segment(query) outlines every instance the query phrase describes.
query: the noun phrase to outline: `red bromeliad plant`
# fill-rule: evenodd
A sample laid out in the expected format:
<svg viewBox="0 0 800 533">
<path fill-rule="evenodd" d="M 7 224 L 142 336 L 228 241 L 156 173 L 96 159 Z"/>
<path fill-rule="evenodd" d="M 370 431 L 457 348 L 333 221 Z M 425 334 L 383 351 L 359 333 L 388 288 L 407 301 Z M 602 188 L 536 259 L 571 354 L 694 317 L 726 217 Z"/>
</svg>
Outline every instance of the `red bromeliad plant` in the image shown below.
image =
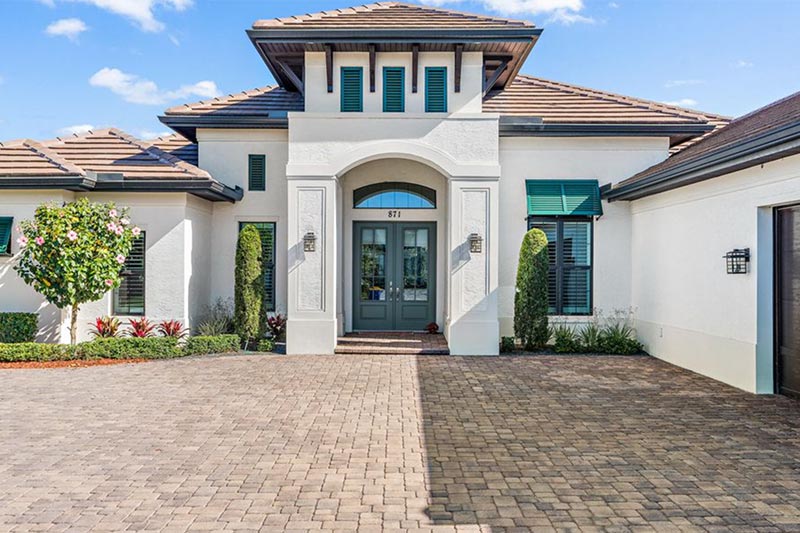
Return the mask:
<svg viewBox="0 0 800 533">
<path fill-rule="evenodd" d="M 146 317 L 142 317 L 139 319 L 129 319 L 130 330 L 128 332 L 129 337 L 145 338 L 154 336 L 154 330 L 157 326 L 152 323 Z"/>
<path fill-rule="evenodd" d="M 184 339 L 188 334 L 187 329 L 183 325 L 181 321 L 175 320 L 164 320 L 158 325 L 157 329 L 160 334 L 165 337 L 171 337 L 180 340 Z"/>
<path fill-rule="evenodd" d="M 279 313 L 273 313 L 266 317 L 266 323 L 267 329 L 270 333 L 271 337 L 274 341 L 280 341 L 285 334 L 287 325 L 287 320 L 286 316 Z"/>
<path fill-rule="evenodd" d="M 119 336 L 120 322 L 118 318 L 107 316 L 103 317 L 98 317 L 92 325 L 93 329 L 90 333 L 95 338 L 114 338 Z"/>
</svg>

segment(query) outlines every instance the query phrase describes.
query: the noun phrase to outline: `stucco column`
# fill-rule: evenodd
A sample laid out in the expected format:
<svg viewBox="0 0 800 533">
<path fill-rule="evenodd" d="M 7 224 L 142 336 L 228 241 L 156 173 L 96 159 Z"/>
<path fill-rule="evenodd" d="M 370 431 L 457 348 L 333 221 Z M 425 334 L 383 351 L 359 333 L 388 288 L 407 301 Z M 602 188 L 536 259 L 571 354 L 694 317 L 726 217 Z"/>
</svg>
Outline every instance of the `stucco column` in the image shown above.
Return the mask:
<svg viewBox="0 0 800 533">
<path fill-rule="evenodd" d="M 334 177 L 329 176 L 315 177 L 288 177 L 288 295 L 287 354 L 334 354 L 337 338 L 336 303 L 336 262 L 337 252 L 336 223 L 337 185 Z M 304 238 L 308 233 L 315 236 L 314 251 L 305 251 Z"/>
<path fill-rule="evenodd" d="M 452 178 L 449 183 L 448 248 L 449 255 L 448 268 L 448 298 L 449 318 L 446 330 L 451 355 L 495 355 L 499 354 L 498 289 L 499 236 L 498 231 L 498 179 L 466 179 Z M 475 233 L 481 240 L 481 251 L 471 251 L 470 238 Z"/>
</svg>

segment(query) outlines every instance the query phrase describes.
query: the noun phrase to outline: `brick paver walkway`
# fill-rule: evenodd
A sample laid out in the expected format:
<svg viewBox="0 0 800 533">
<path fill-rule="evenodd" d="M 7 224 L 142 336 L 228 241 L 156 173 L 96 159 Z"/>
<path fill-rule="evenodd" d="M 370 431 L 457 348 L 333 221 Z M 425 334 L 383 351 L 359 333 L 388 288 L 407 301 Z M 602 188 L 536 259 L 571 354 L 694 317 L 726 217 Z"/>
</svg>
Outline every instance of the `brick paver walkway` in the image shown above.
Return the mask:
<svg viewBox="0 0 800 533">
<path fill-rule="evenodd" d="M 0 531 L 127 530 L 387 530 L 469 531 L 626 530 L 800 531 L 800 403 L 785 398 L 752 396 L 648 358 L 538 357 L 467 358 L 430 356 L 358 356 L 327 357 L 243 356 L 192 359 L 84 369 L 0 371 Z"/>
</svg>

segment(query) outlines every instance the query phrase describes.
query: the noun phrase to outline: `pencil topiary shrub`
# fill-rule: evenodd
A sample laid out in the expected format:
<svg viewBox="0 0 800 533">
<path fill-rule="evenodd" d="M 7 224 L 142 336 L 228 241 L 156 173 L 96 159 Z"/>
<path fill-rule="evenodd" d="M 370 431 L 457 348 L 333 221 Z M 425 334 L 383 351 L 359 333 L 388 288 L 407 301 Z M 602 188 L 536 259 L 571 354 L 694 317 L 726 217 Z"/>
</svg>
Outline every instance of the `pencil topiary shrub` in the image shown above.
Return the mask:
<svg viewBox="0 0 800 533">
<path fill-rule="evenodd" d="M 262 249 L 260 235 L 256 227 L 251 225 L 247 225 L 239 232 L 235 263 L 234 321 L 234 330 L 246 347 L 251 341 L 257 337 L 261 328 L 262 316 L 261 310 L 263 299 L 263 279 L 261 259 Z"/>
<path fill-rule="evenodd" d="M 527 232 L 524 236 L 520 251 L 516 287 L 514 311 L 514 329 L 516 337 L 521 341 L 524 349 L 533 350 L 542 348 L 548 342 L 548 275 L 549 263 L 547 251 L 548 242 L 545 233 L 535 228 Z"/>
</svg>

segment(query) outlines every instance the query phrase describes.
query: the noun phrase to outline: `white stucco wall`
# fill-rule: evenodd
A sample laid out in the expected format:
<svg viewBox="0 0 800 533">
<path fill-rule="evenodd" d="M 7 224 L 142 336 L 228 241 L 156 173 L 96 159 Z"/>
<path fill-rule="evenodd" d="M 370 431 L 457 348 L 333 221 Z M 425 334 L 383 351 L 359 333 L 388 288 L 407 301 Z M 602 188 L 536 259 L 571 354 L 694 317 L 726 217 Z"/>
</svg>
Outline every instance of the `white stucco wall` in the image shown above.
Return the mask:
<svg viewBox="0 0 800 533">
<path fill-rule="evenodd" d="M 637 311 L 638 334 L 652 355 L 751 392 L 773 393 L 772 352 L 772 206 L 800 202 L 800 154 L 787 158 L 632 202 L 632 302 Z M 727 275 L 723 255 L 733 248 L 751 249 L 751 269 L 748 275 Z"/>
<path fill-rule="evenodd" d="M 664 159 L 668 153 L 668 140 L 664 138 L 534 138 L 500 138 L 500 161 L 502 169 L 500 184 L 500 222 L 499 307 L 501 335 L 508 336 L 513 334 L 514 297 L 519 248 L 527 228 L 527 204 L 525 179 L 597 179 L 600 185 L 619 181 Z M 603 202 L 604 214 L 594 223 L 594 246 L 593 299 L 594 307 L 606 313 L 619 309 L 628 309 L 631 305 L 630 289 L 631 263 L 630 246 L 631 226 L 628 204 Z"/>
<path fill-rule="evenodd" d="M 276 277 L 275 282 L 276 310 L 285 313 L 287 309 L 287 265 L 286 261 L 287 201 L 286 167 L 288 159 L 288 133 L 284 130 L 198 130 L 199 165 L 221 181 L 232 187 L 239 186 L 245 190 L 243 200 L 234 204 L 218 203 L 214 205 L 210 236 L 213 249 L 211 253 L 211 283 L 210 298 L 212 302 L 218 298 L 233 299 L 234 283 L 234 262 L 239 222 L 276 222 Z M 267 174 L 265 191 L 248 191 L 248 154 L 266 154 Z"/>
<path fill-rule="evenodd" d="M 83 196 L 97 202 L 115 202 L 119 207 L 129 207 L 131 221 L 146 231 L 145 274 L 145 315 L 153 321 L 176 319 L 189 326 L 197 308 L 206 305 L 204 301 L 209 290 L 209 277 L 203 273 L 202 244 L 198 243 L 209 224 L 211 207 L 207 201 L 189 197 L 185 194 L 145 193 L 107 193 L 76 194 L 60 191 L 4 191 L 0 196 L 0 215 L 14 216 L 15 221 L 32 218 L 36 208 L 40 203 L 70 201 Z M 40 312 L 40 329 L 39 340 L 49 342 L 69 342 L 68 315 L 48 304 L 19 278 L 13 270 L 14 258 L 0 258 L 0 311 Z M 79 341 L 89 340 L 90 323 L 97 317 L 112 314 L 111 294 L 107 293 L 101 300 L 84 304 L 79 314 Z M 16 231 L 13 236 L 13 252 L 18 252 Z M 120 316 L 124 324 L 129 317 Z"/>
<path fill-rule="evenodd" d="M 383 66 L 405 67 L 406 90 L 405 95 L 405 113 L 424 113 L 425 95 L 425 67 L 447 67 L 448 83 L 448 113 L 480 113 L 482 108 L 483 61 L 481 52 L 468 52 L 463 54 L 461 89 L 460 93 L 455 93 L 455 61 L 453 52 L 423 52 L 419 53 L 418 80 L 418 93 L 412 93 L 412 54 L 408 52 L 380 52 L 376 54 L 375 82 L 376 88 L 375 92 L 369 92 L 369 54 L 365 52 L 334 52 L 333 93 L 327 93 L 327 87 L 325 54 L 321 52 L 307 52 L 305 60 L 305 78 L 306 112 L 336 113 L 340 112 L 341 96 L 340 88 L 341 80 L 340 68 L 344 66 L 363 67 L 364 99 L 364 113 L 380 113 L 383 108 Z M 345 114 L 352 117 L 353 113 Z"/>
</svg>

